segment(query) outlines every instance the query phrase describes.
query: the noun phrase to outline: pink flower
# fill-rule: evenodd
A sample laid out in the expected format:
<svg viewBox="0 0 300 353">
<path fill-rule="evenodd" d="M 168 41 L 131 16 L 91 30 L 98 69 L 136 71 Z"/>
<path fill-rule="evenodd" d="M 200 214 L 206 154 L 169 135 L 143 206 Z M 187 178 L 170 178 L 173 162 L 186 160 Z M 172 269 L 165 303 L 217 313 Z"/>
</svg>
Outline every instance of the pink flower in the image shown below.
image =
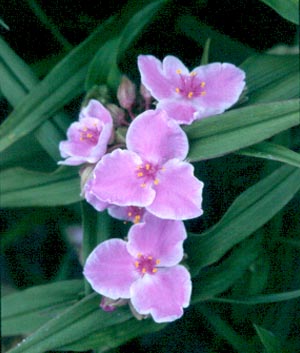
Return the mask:
<svg viewBox="0 0 300 353">
<path fill-rule="evenodd" d="M 97 163 L 105 153 L 107 148 L 107 145 L 111 136 L 113 127 L 112 118 L 109 112 L 101 103 L 96 100 L 90 100 L 88 105 L 84 108 L 82 110 L 79 117 L 79 121 L 72 123 L 67 131 L 67 136 L 68 140 L 60 142 L 59 148 L 62 157 L 68 159 L 58 162 L 58 164 L 73 165 L 78 165 L 84 163 Z"/>
<path fill-rule="evenodd" d="M 128 130 L 126 138 L 127 150 L 116 149 L 111 153 L 104 156 L 95 167 L 93 175 L 87 183 L 85 189 L 85 197 L 98 211 L 104 210 L 109 203 L 119 206 L 130 206 L 145 207 L 147 211 L 160 218 L 181 220 L 200 216 L 203 212 L 201 207 L 203 183 L 196 178 L 193 173 L 194 169 L 192 165 L 183 161 L 187 155 L 188 149 L 188 141 L 185 134 L 178 124 L 169 118 L 166 112 L 159 110 L 148 110 L 137 117 L 131 124 Z"/>
<path fill-rule="evenodd" d="M 111 299 L 130 299 L 134 309 L 141 315 L 151 315 L 156 322 L 168 322 L 180 318 L 183 314 L 183 308 L 189 307 L 192 285 L 189 273 L 184 266 L 178 264 L 183 258 L 183 242 L 186 237 L 186 232 L 182 221 L 161 220 L 148 214 L 145 223 L 140 223 L 132 226 L 128 234 L 128 243 L 120 239 L 110 239 L 97 246 L 87 259 L 84 269 L 84 275 L 95 291 Z"/>
<path fill-rule="evenodd" d="M 192 121 L 213 115 L 222 113 L 227 109 L 237 102 L 245 86 L 245 73 L 234 65 L 227 63 L 214 63 L 197 67 L 190 72 L 179 59 L 173 56 L 166 56 L 162 62 L 153 56 L 149 55 L 140 55 L 138 58 L 138 65 L 141 76 L 141 81 L 158 102 L 157 107 L 166 110 L 168 114 L 180 124 L 190 124 Z"/>
<path fill-rule="evenodd" d="M 129 221 L 135 223 L 135 224 L 140 222 L 143 221 L 144 217 L 147 213 L 147 211 L 143 208 L 134 206 L 130 206 L 122 207 L 114 205 L 112 205 L 108 207 L 108 211 L 109 215 L 115 218 L 120 220 Z"/>
</svg>

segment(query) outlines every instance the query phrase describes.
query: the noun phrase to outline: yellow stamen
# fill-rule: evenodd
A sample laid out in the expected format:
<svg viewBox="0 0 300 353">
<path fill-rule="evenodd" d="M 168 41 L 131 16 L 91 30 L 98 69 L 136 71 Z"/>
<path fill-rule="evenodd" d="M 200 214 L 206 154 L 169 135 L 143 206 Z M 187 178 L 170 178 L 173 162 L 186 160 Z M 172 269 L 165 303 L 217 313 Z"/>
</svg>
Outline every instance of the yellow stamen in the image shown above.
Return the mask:
<svg viewBox="0 0 300 353">
<path fill-rule="evenodd" d="M 205 87 L 206 83 L 205 82 L 201 82 L 201 86 L 202 88 Z"/>
<path fill-rule="evenodd" d="M 196 72 L 192 72 L 191 71 L 190 76 L 192 76 L 192 77 L 197 75 L 197 73 Z"/>
<path fill-rule="evenodd" d="M 151 260 L 154 258 L 152 256 L 148 256 L 148 259 Z"/>
<path fill-rule="evenodd" d="M 140 186 L 144 188 L 145 186 L 146 188 L 146 183 L 142 183 Z"/>
<path fill-rule="evenodd" d="M 157 266 L 159 263 L 160 265 L 160 260 L 158 258 L 156 261 Z"/>
<path fill-rule="evenodd" d="M 138 258 L 141 258 L 142 256 L 141 252 L 140 254 L 139 252 L 137 255 Z"/>
<path fill-rule="evenodd" d="M 92 138 L 93 136 L 93 134 L 89 133 L 87 134 L 87 138 Z"/>
<path fill-rule="evenodd" d="M 180 92 L 180 89 L 178 87 L 174 90 L 178 93 Z"/>
<path fill-rule="evenodd" d="M 182 72 L 182 70 L 181 69 L 177 69 L 176 72 L 177 74 L 181 74 Z"/>
<path fill-rule="evenodd" d="M 151 168 L 150 164 L 147 163 L 145 167 L 146 167 L 146 170 L 150 170 L 150 166 Z"/>
<path fill-rule="evenodd" d="M 156 268 L 155 268 L 151 270 L 153 271 L 151 272 L 155 273 L 159 270 Z"/>
<path fill-rule="evenodd" d="M 80 141 L 83 141 L 85 139 L 82 137 L 80 137 Z"/>
<path fill-rule="evenodd" d="M 131 217 L 132 216 L 132 212 L 128 212 L 128 216 Z"/>
<path fill-rule="evenodd" d="M 202 96 L 206 95 L 206 91 L 204 91 L 202 92 L 201 93 Z"/>
<path fill-rule="evenodd" d="M 157 179 L 155 179 L 154 182 L 155 185 L 158 185 L 159 184 L 159 180 Z"/>
<path fill-rule="evenodd" d="M 193 92 L 189 92 L 188 94 L 188 98 L 192 98 L 193 96 Z"/>
<path fill-rule="evenodd" d="M 140 215 L 136 215 L 134 218 L 134 223 L 136 223 L 134 224 L 139 223 L 141 216 Z"/>
<path fill-rule="evenodd" d="M 138 177 L 142 177 L 144 175 L 143 172 L 139 172 L 137 175 Z"/>
<path fill-rule="evenodd" d="M 146 268 L 143 268 L 142 271 L 143 274 L 147 273 L 146 272 Z"/>
<path fill-rule="evenodd" d="M 135 261 L 135 267 L 138 268 L 139 266 L 139 262 L 137 261 Z"/>
<path fill-rule="evenodd" d="M 165 171 L 166 169 L 167 168 L 163 167 L 159 169 L 162 171 Z"/>
<path fill-rule="evenodd" d="M 83 130 L 85 132 L 88 130 L 87 127 L 84 127 Z"/>
</svg>

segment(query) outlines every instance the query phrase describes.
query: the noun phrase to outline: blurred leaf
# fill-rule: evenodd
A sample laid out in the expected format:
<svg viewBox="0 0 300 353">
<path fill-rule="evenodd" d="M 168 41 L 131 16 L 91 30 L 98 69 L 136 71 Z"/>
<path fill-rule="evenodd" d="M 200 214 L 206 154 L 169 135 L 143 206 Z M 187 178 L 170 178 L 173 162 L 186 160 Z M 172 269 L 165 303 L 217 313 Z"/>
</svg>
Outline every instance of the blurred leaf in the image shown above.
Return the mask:
<svg viewBox="0 0 300 353">
<path fill-rule="evenodd" d="M 223 297 L 217 298 L 211 298 L 212 301 L 227 303 L 235 304 L 252 305 L 261 304 L 274 303 L 284 301 L 286 301 L 299 298 L 300 296 L 300 289 L 298 290 L 280 293 L 264 294 L 246 297 L 236 298 L 227 298 Z"/>
<path fill-rule="evenodd" d="M 0 83 L 3 94 L 13 107 L 16 107 L 34 86 L 38 84 L 38 79 L 27 64 L 0 38 L 0 56 L 3 58 L 0 62 L 0 74 L 3 79 Z M 64 129 L 60 127 L 61 122 L 68 121 L 68 117 L 63 113 L 62 112 L 54 114 L 53 121 L 49 120 L 43 123 L 39 128 L 34 131 L 34 134 L 37 140 L 47 153 L 56 161 L 60 158 L 58 147 L 58 143 L 65 137 Z M 13 144 L 13 149 L 18 149 L 22 151 L 25 147 L 22 143 L 24 140 L 17 147 Z M 32 150 L 37 141 L 33 141 Z M 1 82 L 6 82 L 2 86 Z M 58 125 L 54 123 L 58 121 Z M 7 155 L 5 160 L 8 160 Z"/>
<path fill-rule="evenodd" d="M 288 166 L 282 166 L 272 173 L 242 193 L 233 203 L 219 222 L 214 226 L 200 235 L 190 235 L 186 242 L 186 248 L 188 255 L 188 263 L 192 270 L 196 273 L 202 268 L 220 260 L 225 253 L 236 244 L 242 241 L 267 222 L 290 201 L 300 188 L 300 169 Z"/>
<path fill-rule="evenodd" d="M 100 297 L 94 293 L 83 299 L 48 322 L 29 337 L 22 341 L 22 343 L 10 351 L 10 353 L 30 353 L 43 352 L 48 350 L 63 349 L 73 350 L 76 349 L 82 349 L 86 350 L 99 347 L 101 352 L 119 345 L 126 342 L 130 339 L 138 336 L 143 333 L 150 332 L 163 328 L 165 326 L 156 324 L 151 320 L 137 321 L 132 315 L 128 307 L 122 307 L 114 312 L 105 312 L 99 308 Z"/>
<path fill-rule="evenodd" d="M 260 0 L 262 1 L 273 9 L 281 16 L 289 21 L 299 25 L 299 0 Z"/>
<path fill-rule="evenodd" d="M 203 65 L 207 65 L 209 62 L 209 52 L 210 48 L 211 40 L 212 39 L 208 38 L 205 43 L 201 59 L 201 63 L 199 64 Z"/>
<path fill-rule="evenodd" d="M 9 30 L 9 28 L 4 21 L 0 18 L 0 25 L 2 26 L 7 30 Z"/>
<path fill-rule="evenodd" d="M 49 206 L 65 205 L 77 202 L 81 200 L 80 193 L 80 180 L 77 168 L 62 167 L 58 168 L 55 172 L 47 174 L 48 173 L 35 172 L 16 167 L 2 171 L 0 175 L 0 182 L 2 190 L 1 203 L 2 208 L 11 207 Z"/>
<path fill-rule="evenodd" d="M 1 298 L 1 314 L 2 334 L 5 336 L 10 335 L 27 334 L 35 330 L 70 306 L 83 295 L 83 280 L 70 280 L 33 287 Z"/>
<path fill-rule="evenodd" d="M 190 143 L 190 150 L 188 156 L 189 160 L 194 161 L 218 157 L 264 140 L 278 133 L 294 126 L 299 125 L 299 100 L 294 100 L 262 104 L 255 105 L 229 111 L 221 115 L 211 117 L 195 122 L 191 125 L 184 128 L 188 136 Z"/>
<path fill-rule="evenodd" d="M 234 347 L 237 352 L 242 353 L 253 353 L 253 349 L 251 345 L 240 335 L 231 327 L 229 323 L 224 320 L 211 308 L 207 305 L 202 304 L 197 306 L 198 310 L 203 315 L 212 327 L 216 333 L 222 337 L 227 341 Z"/>
<path fill-rule="evenodd" d="M 15 142 L 23 136 L 33 131 L 36 127 L 77 96 L 83 92 L 83 83 L 87 72 L 88 64 L 98 47 L 111 37 L 111 31 L 116 30 L 116 23 L 115 18 L 110 18 L 97 28 L 86 40 L 73 50 L 58 64 L 54 67 L 44 80 L 34 87 L 28 96 L 25 97 L 2 125 L 3 130 L 0 142 L 0 151 L 4 150 L 11 144 Z"/>
<path fill-rule="evenodd" d="M 131 19 L 126 23 L 124 23 L 125 28 L 117 27 L 124 30 L 116 32 L 114 37 L 105 43 L 98 51 L 90 64 L 85 84 L 86 90 L 90 89 L 95 85 L 106 83 L 116 92 L 121 77 L 121 73 L 118 68 L 117 63 L 117 58 L 120 57 L 139 35 L 144 27 L 151 21 L 157 12 L 166 1 L 164 0 L 160 0 L 151 3 L 143 8 L 134 15 L 131 7 L 127 7 L 124 11 L 124 18 L 128 17 Z M 128 14 L 132 14 L 131 18 Z"/>
<path fill-rule="evenodd" d="M 219 32 L 203 23 L 199 21 L 199 19 L 193 16 L 182 14 L 184 15 L 178 16 L 177 23 L 176 23 L 178 32 L 182 33 L 191 39 L 204 48 L 206 40 L 209 38 L 211 39 L 210 52 L 210 61 L 213 62 L 217 61 L 226 62 L 230 62 L 235 64 L 239 64 L 249 56 L 254 54 L 255 52 L 253 49 L 236 40 L 235 40 L 230 37 Z"/>
<path fill-rule="evenodd" d="M 260 239 L 260 233 L 258 236 L 248 239 L 241 243 L 232 253 L 229 257 L 216 266 L 211 266 L 208 268 L 203 270 L 198 276 L 193 278 L 193 282 L 192 303 L 208 300 L 214 300 L 214 296 L 223 292 L 233 285 L 249 268 L 261 252 Z"/>
<path fill-rule="evenodd" d="M 255 329 L 263 345 L 266 350 L 266 353 L 283 353 L 283 351 L 279 340 L 271 331 L 264 329 L 264 328 L 254 324 Z"/>
<path fill-rule="evenodd" d="M 260 143 L 241 150 L 237 152 L 237 154 L 246 155 L 246 156 L 262 158 L 268 159 L 270 160 L 282 162 L 300 168 L 300 154 L 293 151 L 283 146 L 275 144 L 268 142 L 262 142 Z"/>
<path fill-rule="evenodd" d="M 274 55 L 264 54 L 252 56 L 242 63 L 241 67 L 246 73 L 247 94 L 249 98 L 248 104 L 259 103 L 264 103 L 281 100 L 291 99 L 299 97 L 300 88 L 299 77 L 299 55 Z"/>
</svg>

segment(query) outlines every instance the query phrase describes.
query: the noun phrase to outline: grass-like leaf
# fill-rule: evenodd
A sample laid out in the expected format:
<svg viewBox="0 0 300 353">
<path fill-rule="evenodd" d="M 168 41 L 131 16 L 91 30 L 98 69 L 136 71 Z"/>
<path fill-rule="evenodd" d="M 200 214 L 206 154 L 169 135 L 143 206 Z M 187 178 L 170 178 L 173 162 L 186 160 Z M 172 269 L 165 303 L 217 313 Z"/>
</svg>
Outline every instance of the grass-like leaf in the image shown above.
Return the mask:
<svg viewBox="0 0 300 353">
<path fill-rule="evenodd" d="M 254 324 L 254 327 L 266 351 L 266 353 L 282 353 L 285 351 L 283 351 L 279 340 L 271 331 L 267 330 L 260 326 Z"/>
<path fill-rule="evenodd" d="M 4 336 L 11 335 L 27 334 L 34 331 L 68 307 L 74 304 L 83 294 L 83 280 L 70 280 L 33 287 L 1 298 L 1 317 L 2 333 Z"/>
<path fill-rule="evenodd" d="M 260 143 L 241 150 L 236 153 L 247 156 L 267 159 L 270 160 L 277 161 L 291 165 L 300 168 L 300 154 L 289 149 L 283 146 L 268 142 L 262 142 Z"/>
<path fill-rule="evenodd" d="M 300 169 L 288 166 L 282 166 L 272 173 L 245 191 L 236 199 L 222 218 L 215 226 L 200 235 L 190 235 L 186 243 L 186 248 L 188 255 L 188 263 L 195 274 L 202 268 L 217 261 L 231 248 L 236 244 L 242 241 L 267 222 L 280 210 L 287 204 L 300 188 Z"/>
<path fill-rule="evenodd" d="M 260 0 L 262 1 L 273 9 L 281 16 L 289 21 L 299 25 L 299 1 L 297 0 Z"/>
<path fill-rule="evenodd" d="M 282 102 L 270 103 L 255 105 L 233 110 L 220 115 L 197 121 L 185 128 L 190 141 L 190 149 L 188 157 L 191 161 L 196 161 L 218 157 L 226 154 L 262 141 L 278 133 L 294 126 L 298 126 L 300 122 L 299 113 L 299 100 L 295 99 Z"/>
<path fill-rule="evenodd" d="M 80 179 L 76 168 L 72 168 L 60 167 L 53 173 L 32 172 L 21 168 L 16 167 L 5 170 L 0 174 L 0 181 L 2 190 L 1 201 L 2 207 L 19 207 L 42 206 L 52 206 L 65 205 L 77 202 L 81 200 L 80 193 Z"/>
</svg>

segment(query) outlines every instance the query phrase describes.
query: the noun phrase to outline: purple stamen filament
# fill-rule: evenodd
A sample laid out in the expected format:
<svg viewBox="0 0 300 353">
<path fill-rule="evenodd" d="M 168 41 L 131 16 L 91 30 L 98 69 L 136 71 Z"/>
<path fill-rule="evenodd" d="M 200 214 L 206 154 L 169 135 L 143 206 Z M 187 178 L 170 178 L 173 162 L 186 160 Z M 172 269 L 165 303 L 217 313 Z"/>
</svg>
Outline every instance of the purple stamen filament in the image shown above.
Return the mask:
<svg viewBox="0 0 300 353">
<path fill-rule="evenodd" d="M 145 256 L 141 254 L 137 254 L 137 259 L 134 264 L 135 264 L 136 269 L 143 275 L 147 273 L 152 274 L 156 273 L 158 270 L 156 266 L 159 265 L 160 261 L 159 259 L 155 259 L 151 256 Z"/>
<path fill-rule="evenodd" d="M 180 69 L 179 69 L 175 72 L 180 75 L 180 86 L 175 88 L 175 90 L 177 93 L 182 95 L 190 99 L 194 97 L 195 96 L 200 95 L 202 96 L 206 94 L 206 91 L 203 90 L 206 84 L 205 82 L 200 80 L 196 78 L 197 74 L 196 72 L 192 72 L 188 75 L 182 75 L 182 73 Z"/>
</svg>

